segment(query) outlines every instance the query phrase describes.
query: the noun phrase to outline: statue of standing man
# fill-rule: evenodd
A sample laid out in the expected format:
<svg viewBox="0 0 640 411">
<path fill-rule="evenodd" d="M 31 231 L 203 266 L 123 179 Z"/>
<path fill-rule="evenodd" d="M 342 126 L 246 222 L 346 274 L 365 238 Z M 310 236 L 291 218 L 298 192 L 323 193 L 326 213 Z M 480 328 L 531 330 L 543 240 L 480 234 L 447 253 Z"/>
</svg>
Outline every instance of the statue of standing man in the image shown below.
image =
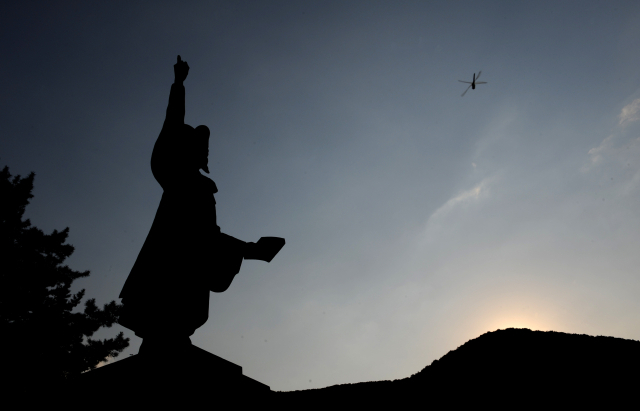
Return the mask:
<svg viewBox="0 0 640 411">
<path fill-rule="evenodd" d="M 208 320 L 209 291 L 222 292 L 229 287 L 235 275 L 239 272 L 243 259 L 255 259 L 269 262 L 285 244 L 284 239 L 276 237 L 263 237 L 257 243 L 245 242 L 222 233 L 217 225 L 214 193 L 218 192 L 215 182 L 200 173 L 200 169 L 208 174 L 208 147 L 210 131 L 204 124 L 195 128 L 184 123 L 185 109 L 185 89 L 183 83 L 188 75 L 189 65 L 178 56 L 174 69 L 175 81 L 171 88 L 165 121 L 154 147 L 151 159 L 152 173 L 164 191 L 150 231 L 120 294 L 124 308 L 118 321 L 121 325 L 132 330 L 143 339 L 140 352 L 162 352 L 191 345 L 190 336 Z"/>
</svg>

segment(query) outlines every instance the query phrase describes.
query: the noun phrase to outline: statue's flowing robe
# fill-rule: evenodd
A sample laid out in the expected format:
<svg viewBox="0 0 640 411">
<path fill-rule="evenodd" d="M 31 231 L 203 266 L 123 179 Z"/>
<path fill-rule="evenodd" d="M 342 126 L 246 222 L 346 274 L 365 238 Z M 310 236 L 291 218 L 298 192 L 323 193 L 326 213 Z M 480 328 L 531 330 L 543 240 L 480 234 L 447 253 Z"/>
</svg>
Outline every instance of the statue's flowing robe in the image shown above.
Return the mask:
<svg viewBox="0 0 640 411">
<path fill-rule="evenodd" d="M 120 294 L 124 307 L 118 323 L 136 332 L 139 336 L 175 333 L 190 335 L 208 320 L 209 291 L 221 292 L 227 289 L 242 264 L 244 242 L 222 233 L 217 225 L 214 194 L 217 190 L 215 183 L 188 165 L 194 137 L 191 126 L 184 126 L 184 111 L 185 92 L 183 84 L 173 84 L 171 91 L 165 122 L 154 147 L 151 162 L 153 175 L 164 190 L 154 221 L 144 244 Z"/>
</svg>

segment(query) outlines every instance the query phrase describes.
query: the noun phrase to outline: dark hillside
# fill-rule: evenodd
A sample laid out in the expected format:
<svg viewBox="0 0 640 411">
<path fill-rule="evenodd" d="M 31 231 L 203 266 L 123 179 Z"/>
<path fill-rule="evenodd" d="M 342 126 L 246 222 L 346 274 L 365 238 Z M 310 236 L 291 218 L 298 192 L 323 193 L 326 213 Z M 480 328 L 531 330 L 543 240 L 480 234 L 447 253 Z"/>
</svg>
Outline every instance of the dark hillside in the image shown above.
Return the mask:
<svg viewBox="0 0 640 411">
<path fill-rule="evenodd" d="M 520 407 L 528 405 L 587 406 L 628 400 L 636 402 L 634 392 L 640 382 L 640 342 L 619 338 L 536 331 L 525 329 L 508 329 L 485 333 L 450 352 L 412 376 L 401 380 L 338 385 L 321 389 L 274 393 L 274 398 L 284 406 L 310 405 L 357 406 L 378 407 L 417 404 L 445 406 L 468 405 L 490 405 L 501 407 Z"/>
</svg>

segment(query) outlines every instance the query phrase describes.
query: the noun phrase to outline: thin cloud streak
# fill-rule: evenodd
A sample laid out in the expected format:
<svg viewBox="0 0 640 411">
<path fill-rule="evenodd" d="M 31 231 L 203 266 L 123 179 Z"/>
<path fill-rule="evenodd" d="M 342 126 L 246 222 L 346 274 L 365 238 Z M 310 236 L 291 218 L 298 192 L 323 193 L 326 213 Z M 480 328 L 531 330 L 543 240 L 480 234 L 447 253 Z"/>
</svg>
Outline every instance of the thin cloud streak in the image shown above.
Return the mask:
<svg viewBox="0 0 640 411">
<path fill-rule="evenodd" d="M 623 108 L 618 116 L 619 121 L 618 124 L 610 134 L 602 140 L 600 144 L 596 147 L 591 148 L 588 152 L 589 161 L 580 169 L 583 173 L 587 172 L 597 167 L 604 167 L 605 165 L 614 166 L 618 170 L 623 169 L 638 172 L 638 164 L 640 164 L 640 137 L 637 137 L 637 130 L 633 129 L 629 129 L 629 126 L 640 118 L 640 99 L 635 99 L 634 101 Z M 611 173 L 614 170 L 607 170 Z M 629 176 L 629 171 L 625 175 Z"/>
<path fill-rule="evenodd" d="M 433 213 L 427 220 L 427 225 L 434 221 L 444 218 L 448 214 L 455 208 L 462 204 L 472 202 L 488 196 L 489 192 L 488 191 L 489 185 L 492 179 L 487 178 L 474 187 L 468 190 L 460 192 L 459 194 L 451 198 Z"/>
<path fill-rule="evenodd" d="M 619 125 L 623 126 L 629 123 L 636 121 L 640 118 L 639 111 L 640 113 L 640 99 L 635 99 L 634 101 L 623 108 L 622 111 L 618 117 L 619 119 Z"/>
</svg>

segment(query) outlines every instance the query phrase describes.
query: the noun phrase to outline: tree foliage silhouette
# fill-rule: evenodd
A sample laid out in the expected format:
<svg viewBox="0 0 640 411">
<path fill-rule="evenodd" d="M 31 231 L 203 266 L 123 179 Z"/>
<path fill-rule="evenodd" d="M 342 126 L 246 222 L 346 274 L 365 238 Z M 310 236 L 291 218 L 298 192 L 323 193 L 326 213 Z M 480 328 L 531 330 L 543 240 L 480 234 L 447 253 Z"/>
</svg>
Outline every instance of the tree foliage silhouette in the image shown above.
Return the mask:
<svg viewBox="0 0 640 411">
<path fill-rule="evenodd" d="M 23 178 L 18 175 L 12 177 L 7 166 L 0 172 L 0 328 L 0 345 L 4 358 L 3 373 L 8 383 L 3 388 L 15 387 L 14 393 L 23 392 L 63 383 L 85 371 L 93 369 L 102 361 L 118 356 L 129 344 L 121 331 L 115 338 L 96 340 L 90 338 L 100 327 L 110 327 L 116 322 L 121 305 L 112 300 L 101 309 L 96 306 L 95 299 L 85 301 L 84 311 L 75 310 L 85 295 L 85 289 L 72 295 L 70 288 L 74 280 L 89 276 L 90 271 L 78 272 L 62 264 L 74 251 L 74 246 L 65 243 L 69 232 L 69 228 L 47 234 L 31 224 L 29 219 L 22 218 L 32 196 L 34 172 Z"/>
</svg>

